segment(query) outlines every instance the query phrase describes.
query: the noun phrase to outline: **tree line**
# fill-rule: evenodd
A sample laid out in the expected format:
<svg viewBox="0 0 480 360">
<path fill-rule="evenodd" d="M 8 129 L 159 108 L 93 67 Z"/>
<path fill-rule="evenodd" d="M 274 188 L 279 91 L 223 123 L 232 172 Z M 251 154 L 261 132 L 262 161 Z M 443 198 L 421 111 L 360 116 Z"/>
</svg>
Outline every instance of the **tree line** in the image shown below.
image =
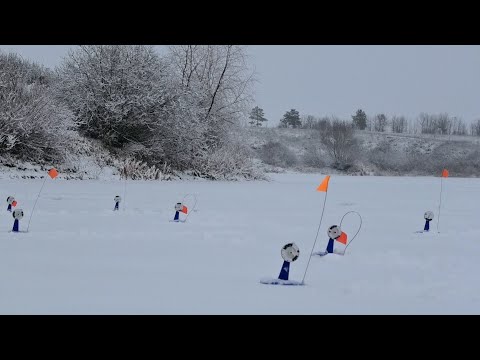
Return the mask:
<svg viewBox="0 0 480 360">
<path fill-rule="evenodd" d="M 480 136 L 480 119 L 477 119 L 468 126 L 461 118 L 449 116 L 447 113 L 434 114 L 420 113 L 416 119 L 407 120 L 406 116 L 396 115 L 389 117 L 382 113 L 369 116 L 362 109 L 358 109 L 355 114 L 351 116 L 352 126 L 357 130 L 365 130 L 379 132 L 422 134 L 457 135 L 465 135 Z M 289 109 L 280 120 L 278 126 L 280 128 L 291 128 L 320 129 L 325 128 L 325 124 L 332 120 L 328 117 L 318 117 L 311 115 L 306 115 L 300 116 L 299 110 L 293 109 Z M 262 126 L 262 122 L 267 121 L 264 116 L 264 110 L 257 106 L 251 111 L 249 124 L 253 126 Z"/>
</svg>

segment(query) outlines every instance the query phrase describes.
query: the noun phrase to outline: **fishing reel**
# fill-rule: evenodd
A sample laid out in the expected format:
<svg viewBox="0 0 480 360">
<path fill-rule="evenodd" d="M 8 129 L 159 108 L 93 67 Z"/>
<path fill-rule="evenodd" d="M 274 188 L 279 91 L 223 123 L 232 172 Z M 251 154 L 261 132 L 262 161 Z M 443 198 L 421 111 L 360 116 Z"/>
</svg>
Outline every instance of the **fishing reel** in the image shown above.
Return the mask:
<svg viewBox="0 0 480 360">
<path fill-rule="evenodd" d="M 178 211 L 182 211 L 183 207 L 183 204 L 179 202 L 180 203 L 176 203 L 175 206 L 175 210 Z"/>
<path fill-rule="evenodd" d="M 281 250 L 281 255 L 284 260 L 288 262 L 292 262 L 298 259 L 300 251 L 299 250 L 298 246 L 294 243 L 289 243 L 285 245 L 284 245 Z"/>
<path fill-rule="evenodd" d="M 432 211 L 426 211 L 424 214 L 424 219 L 430 221 L 434 218 L 434 215 Z"/>
<path fill-rule="evenodd" d="M 337 239 L 342 233 L 342 232 L 339 226 L 335 225 L 334 225 L 330 227 L 329 228 L 327 232 L 329 237 L 329 238 L 333 239 Z"/>
<path fill-rule="evenodd" d="M 15 220 L 19 220 L 23 218 L 24 214 L 23 210 L 21 209 L 17 209 L 12 212 L 12 215 Z"/>
</svg>

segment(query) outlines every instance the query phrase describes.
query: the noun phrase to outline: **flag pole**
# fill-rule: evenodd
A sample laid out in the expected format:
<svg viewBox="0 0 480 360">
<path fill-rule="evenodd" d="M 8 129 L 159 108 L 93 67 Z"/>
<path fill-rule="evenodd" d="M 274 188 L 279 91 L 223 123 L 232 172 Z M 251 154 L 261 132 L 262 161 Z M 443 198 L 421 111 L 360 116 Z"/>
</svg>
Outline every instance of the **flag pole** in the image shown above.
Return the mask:
<svg viewBox="0 0 480 360">
<path fill-rule="evenodd" d="M 127 180 L 127 175 L 125 175 L 126 177 L 125 176 L 124 189 L 124 196 L 123 203 L 124 201 L 123 210 L 124 212 L 126 209 L 126 196 Z"/>
<path fill-rule="evenodd" d="M 316 235 L 312 249 L 309 257 L 307 265 L 305 271 L 304 276 L 303 274 L 302 284 L 304 284 L 304 280 L 307 272 L 312 255 L 315 248 L 315 245 L 317 241 L 318 236 L 322 221 L 328 192 L 328 190 L 325 195 L 322 212 Z"/>
<path fill-rule="evenodd" d="M 47 173 L 45 176 L 44 180 L 36 199 L 30 215 L 29 221 L 27 227 L 27 232 L 28 232 L 31 220 L 32 219 L 35 208 L 41 193 L 43 189 L 47 179 L 47 175 L 51 177 L 53 179 L 58 176 L 58 173 L 56 169 L 55 168 L 51 168 Z"/>
<path fill-rule="evenodd" d="M 442 195 L 443 189 L 443 175 L 441 178 L 441 186 L 440 197 L 438 210 L 438 214 L 437 229 L 437 233 L 439 233 L 440 214 L 441 208 Z"/>
<path fill-rule="evenodd" d="M 35 201 L 34 205 L 30 214 L 29 222 L 28 223 L 27 227 L 27 231 L 28 233 L 30 222 L 31 220 L 36 206 L 37 202 L 45 184 L 47 179 L 47 175 L 46 175 L 42 185 Z"/>
<path fill-rule="evenodd" d="M 304 285 L 304 281 L 309 265 L 313 252 L 314 251 L 318 236 L 320 230 L 323 217 L 327 198 L 328 194 L 328 188 L 329 176 L 326 177 L 326 178 L 319 187 L 321 187 L 325 181 L 326 180 L 325 190 L 325 194 L 322 211 L 321 216 L 316 235 L 312 249 L 309 257 L 305 271 L 302 280 L 301 284 Z"/>
</svg>

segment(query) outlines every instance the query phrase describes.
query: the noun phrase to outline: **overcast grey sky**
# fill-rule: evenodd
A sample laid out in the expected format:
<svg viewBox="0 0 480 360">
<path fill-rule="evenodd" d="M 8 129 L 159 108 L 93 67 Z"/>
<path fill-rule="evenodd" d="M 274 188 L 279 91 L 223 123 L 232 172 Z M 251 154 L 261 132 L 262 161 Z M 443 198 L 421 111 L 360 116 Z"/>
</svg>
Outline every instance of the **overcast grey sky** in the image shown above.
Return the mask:
<svg viewBox="0 0 480 360">
<path fill-rule="evenodd" d="M 301 114 L 324 115 L 335 115 L 348 119 L 358 108 L 362 108 L 369 115 L 384 113 L 388 115 L 401 114 L 413 119 L 421 112 L 435 113 L 446 112 L 453 116 L 459 116 L 467 122 L 480 118 L 480 46 L 420 46 L 378 45 L 374 46 L 266 45 L 260 46 L 249 46 L 250 61 L 255 68 L 259 82 L 255 85 L 255 95 L 258 105 L 263 108 L 271 126 L 276 125 L 284 113 L 291 108 L 297 109 Z M 67 53 L 70 46 L 64 45 L 6 46 L 0 45 L 2 51 L 12 51 L 50 67 L 56 66 Z"/>
</svg>

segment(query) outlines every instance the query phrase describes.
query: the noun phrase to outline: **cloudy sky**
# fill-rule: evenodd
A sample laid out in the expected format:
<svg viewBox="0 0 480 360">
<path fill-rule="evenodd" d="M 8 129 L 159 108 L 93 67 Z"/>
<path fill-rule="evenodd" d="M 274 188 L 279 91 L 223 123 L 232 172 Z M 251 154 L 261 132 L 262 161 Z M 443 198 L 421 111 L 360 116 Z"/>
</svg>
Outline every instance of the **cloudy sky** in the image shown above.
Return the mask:
<svg viewBox="0 0 480 360">
<path fill-rule="evenodd" d="M 360 107 L 370 115 L 379 113 L 403 115 L 412 118 L 423 112 L 434 113 L 445 112 L 469 122 L 480 117 L 480 46 L 421 46 L 378 45 L 372 46 L 268 45 L 248 47 L 251 63 L 255 68 L 259 82 L 255 86 L 256 103 L 264 109 L 270 126 L 276 125 L 284 113 L 291 108 L 297 109 L 301 114 L 324 115 L 335 115 L 348 119 Z M 71 46 L 65 45 L 17 45 L 0 46 L 1 51 L 12 51 L 50 67 L 57 66 Z"/>
</svg>

